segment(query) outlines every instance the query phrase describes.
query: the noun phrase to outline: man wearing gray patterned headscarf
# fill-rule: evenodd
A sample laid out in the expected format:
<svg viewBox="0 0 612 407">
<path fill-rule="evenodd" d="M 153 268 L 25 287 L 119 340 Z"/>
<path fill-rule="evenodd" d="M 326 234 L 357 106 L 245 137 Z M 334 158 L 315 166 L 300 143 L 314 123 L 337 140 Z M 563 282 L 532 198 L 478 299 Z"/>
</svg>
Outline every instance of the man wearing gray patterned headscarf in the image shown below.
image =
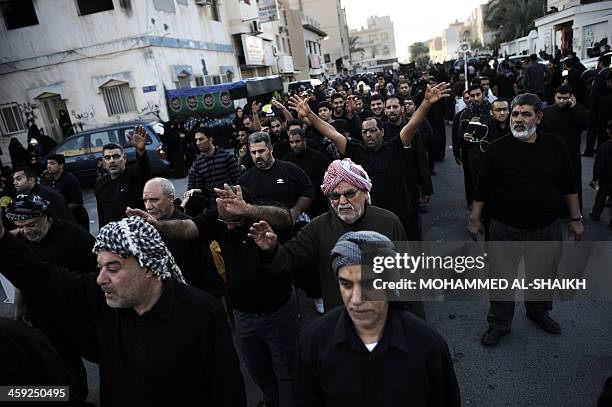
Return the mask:
<svg viewBox="0 0 612 407">
<path fill-rule="evenodd" d="M 397 406 L 460 407 L 460 395 L 451 357 L 445 340 L 425 323 L 380 295 L 368 297 L 368 291 L 372 289 L 368 282 L 367 274 L 362 272 L 375 256 L 395 256 L 393 241 L 383 235 L 373 231 L 346 232 L 339 238 L 331 252 L 331 268 L 336 278 L 344 305 L 332 309 L 308 328 L 303 337 L 299 369 L 299 392 L 302 405 L 309 406 L 340 405 L 344 406 L 363 405 Z M 376 385 L 358 385 L 372 382 Z"/>
</svg>

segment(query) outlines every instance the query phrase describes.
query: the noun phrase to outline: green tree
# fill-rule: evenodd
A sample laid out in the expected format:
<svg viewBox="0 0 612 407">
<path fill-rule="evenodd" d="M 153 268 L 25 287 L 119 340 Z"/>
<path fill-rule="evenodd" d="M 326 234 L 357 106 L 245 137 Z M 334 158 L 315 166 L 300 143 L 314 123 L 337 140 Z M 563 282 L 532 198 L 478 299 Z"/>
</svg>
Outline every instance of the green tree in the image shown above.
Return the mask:
<svg viewBox="0 0 612 407">
<path fill-rule="evenodd" d="M 412 61 L 416 61 L 418 57 L 422 55 L 426 55 L 428 59 L 429 49 L 429 48 L 425 43 L 421 42 L 416 42 L 411 45 L 409 49 L 410 51 L 410 60 Z"/>
<path fill-rule="evenodd" d="M 485 17 L 485 24 L 492 29 L 497 31 L 496 37 L 493 46 L 497 47 L 500 43 L 513 40 L 527 35 L 535 26 L 534 20 L 544 15 L 546 7 L 546 0 L 491 0 L 487 6 Z"/>
<path fill-rule="evenodd" d="M 360 38 L 357 36 L 351 36 L 353 37 L 349 37 L 349 45 L 350 53 L 364 52 L 364 48 L 360 46 L 359 42 Z"/>
</svg>

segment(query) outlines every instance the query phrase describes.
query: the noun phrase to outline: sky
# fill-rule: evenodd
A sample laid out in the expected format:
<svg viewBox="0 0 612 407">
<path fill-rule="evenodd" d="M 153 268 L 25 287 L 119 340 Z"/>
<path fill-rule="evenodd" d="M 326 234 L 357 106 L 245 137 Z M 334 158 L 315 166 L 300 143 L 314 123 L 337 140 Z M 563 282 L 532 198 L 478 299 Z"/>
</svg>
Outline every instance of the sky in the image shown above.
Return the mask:
<svg viewBox="0 0 612 407">
<path fill-rule="evenodd" d="M 415 42 L 428 40 L 440 35 L 445 28 L 456 20 L 465 21 L 478 4 L 488 3 L 486 0 L 424 0 L 340 0 L 346 12 L 349 29 L 357 29 L 367 26 L 367 17 L 375 15 L 381 16 L 390 15 L 394 25 L 396 49 L 396 54 L 400 61 L 406 60 L 408 56 L 408 46 Z"/>
</svg>

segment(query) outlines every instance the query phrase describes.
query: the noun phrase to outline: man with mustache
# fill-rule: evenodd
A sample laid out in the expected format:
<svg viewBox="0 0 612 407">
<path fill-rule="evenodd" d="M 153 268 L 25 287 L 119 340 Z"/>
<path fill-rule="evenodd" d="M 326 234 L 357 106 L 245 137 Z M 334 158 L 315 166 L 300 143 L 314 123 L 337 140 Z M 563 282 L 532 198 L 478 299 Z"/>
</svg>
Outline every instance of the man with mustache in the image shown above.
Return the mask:
<svg viewBox="0 0 612 407">
<path fill-rule="evenodd" d="M 180 405 L 245 406 L 246 402 L 243 379 L 231 335 L 221 303 L 213 297 L 186 284 L 176 263 L 155 228 L 138 217 L 130 217 L 102 227 L 94 245 L 99 273 L 77 275 L 41 261 L 21 242 L 5 230 L 0 220 L 0 257 L 2 261 L 2 273 L 17 287 L 32 294 L 54 299 L 61 304 L 56 305 L 70 324 L 65 334 L 78 338 L 96 338 L 92 341 L 81 341 L 78 351 L 84 356 L 100 365 L 100 406 L 123 406 L 143 405 L 157 406 Z"/>
<path fill-rule="evenodd" d="M 269 134 L 265 132 L 255 132 L 249 136 L 249 150 L 255 166 L 251 168 L 238 179 L 238 184 L 247 187 L 253 194 L 257 201 L 266 203 L 273 202 L 281 203 L 290 210 L 294 224 L 310 205 L 314 198 L 314 192 L 311 180 L 301 168 L 295 164 L 287 161 L 275 159 Z"/>
<path fill-rule="evenodd" d="M 331 251 L 331 270 L 325 270 L 336 279 L 345 306 L 337 307 L 308 327 L 303 337 L 300 361 L 299 389 L 303 406 L 398 406 L 403 405 L 441 407 L 460 406 L 460 394 L 450 354 L 445 340 L 435 331 L 388 299 L 367 297 L 373 296 L 363 269 L 374 256 L 395 256 L 394 244 L 385 236 L 373 231 L 355 231 L 342 235 Z M 357 383 L 372 383 L 376 379 L 376 385 L 353 385 Z"/>
<path fill-rule="evenodd" d="M 362 123 L 362 134 L 363 144 L 350 142 L 330 125 L 316 117 L 305 102 L 295 95 L 289 103 L 298 113 L 299 118 L 307 117 L 320 132 L 333 141 L 341 154 L 352 159 L 363 166 L 373 179 L 372 201 L 375 205 L 389 210 L 400 218 L 410 241 L 420 240 L 420 228 L 418 212 L 420 196 L 418 189 L 421 176 L 412 163 L 414 159 L 413 154 L 413 137 L 421 125 L 430 107 L 439 100 L 449 96 L 450 90 L 446 82 L 433 87 L 428 85 L 421 105 L 415 112 L 412 118 L 390 142 L 384 143 L 384 129 L 382 123 L 375 117 L 365 118 Z"/>
<path fill-rule="evenodd" d="M 276 235 L 271 227 L 265 222 L 260 222 L 251 229 L 251 236 L 261 250 L 261 261 L 268 266 L 269 272 L 283 274 L 296 273 L 317 273 L 321 284 L 325 310 L 329 311 L 342 303 L 337 281 L 329 271 L 330 267 L 329 254 L 340 236 L 349 231 L 368 230 L 379 232 L 393 241 L 406 241 L 406 233 L 397 216 L 382 208 L 370 205 L 370 193 L 372 186 L 368 173 L 359 165 L 348 159 L 332 161 L 326 172 L 321 189 L 329 200 L 330 208 L 328 212 L 319 216 L 301 229 L 299 233 L 285 244 L 279 245 Z M 425 317 L 421 304 L 411 311 L 421 317 Z"/>
<path fill-rule="evenodd" d="M 147 136 L 144 127 L 135 127 L 130 143 L 136 148 L 136 163 L 126 167 L 127 160 L 122 146 L 114 143 L 105 144 L 102 149 L 104 169 L 108 172 L 93 186 L 96 198 L 99 228 L 110 222 L 122 219 L 128 206 L 144 209 L 142 198 L 142 193 L 145 182 L 150 178 L 150 167 L 145 146 Z"/>
<path fill-rule="evenodd" d="M 515 97 L 511 106 L 510 135 L 504 136 L 487 147 L 478 179 L 467 232 L 475 240 L 481 228 L 482 209 L 485 204 L 490 205 L 491 217 L 489 236 L 491 241 L 562 241 L 562 233 L 559 219 L 561 210 L 559 202 L 563 197 L 570 212 L 569 233 L 574 239 L 580 240 L 584 230 L 571 158 L 563 140 L 554 135 L 541 132 L 538 128 L 543 116 L 542 103 L 537 95 L 528 93 Z M 501 337 L 509 333 L 514 311 L 514 301 L 499 301 L 491 300 L 488 317 L 489 329 L 482 335 L 481 342 L 485 347 L 498 344 Z M 550 334 L 559 334 L 561 329 L 558 323 L 548 315 L 552 307 L 552 301 L 525 301 L 527 316 Z M 536 270 L 526 267 L 527 279 L 534 270 L 542 275 L 555 272 L 555 256 L 548 256 L 549 263 Z M 525 256 L 526 265 L 529 259 Z"/>
</svg>

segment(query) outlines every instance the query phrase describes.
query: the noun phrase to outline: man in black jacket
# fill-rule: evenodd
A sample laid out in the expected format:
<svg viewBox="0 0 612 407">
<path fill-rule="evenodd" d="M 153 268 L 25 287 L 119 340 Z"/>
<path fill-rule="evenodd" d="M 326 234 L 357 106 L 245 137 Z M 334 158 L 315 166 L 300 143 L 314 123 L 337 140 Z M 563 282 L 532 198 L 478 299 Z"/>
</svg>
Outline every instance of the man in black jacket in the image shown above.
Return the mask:
<svg viewBox="0 0 612 407">
<path fill-rule="evenodd" d="M 83 195 L 80 183 L 76 177 L 71 173 L 65 170 L 65 157 L 61 154 L 50 154 L 47 158 L 47 168 L 46 177 L 41 181 L 46 185 L 59 191 L 66 200 L 71 211 L 78 224 L 82 226 L 87 231 L 89 231 L 89 216 L 83 204 Z"/>
<path fill-rule="evenodd" d="M 29 167 L 24 167 L 22 168 L 16 169 L 13 175 L 13 184 L 17 194 L 30 194 L 39 196 L 49 202 L 51 206 L 50 211 L 55 217 L 74 222 L 76 221 L 69 208 L 66 200 L 59 192 L 54 189 L 41 184 L 38 181 L 37 175 L 36 171 Z"/>
<path fill-rule="evenodd" d="M 566 144 L 572 161 L 581 209 L 582 207 L 582 178 L 581 149 L 582 133 L 588 127 L 589 121 L 589 114 L 586 108 L 577 104 L 572 88 L 566 85 L 561 85 L 555 92 L 555 103 L 549 106 L 544 109 L 544 115 L 540 127 L 542 131 L 554 134 L 562 138 Z"/>
<path fill-rule="evenodd" d="M 121 220 L 125 215 L 126 207 L 134 207 L 144 209 L 142 201 L 142 191 L 145 183 L 150 177 L 150 168 L 145 147 L 146 139 L 146 133 L 144 127 L 137 127 L 134 131 L 131 142 L 136 149 L 137 162 L 133 165 L 126 167 L 126 158 L 122 146 L 112 143 L 103 146 L 103 162 L 108 174 L 102 177 L 96 184 L 94 188 L 97 205 L 99 229 L 110 222 Z"/>
<path fill-rule="evenodd" d="M 96 335 L 96 342 L 81 344 L 80 351 L 90 359 L 100 364 L 100 384 L 101 406 L 120 406 L 147 405 L 156 406 L 179 405 L 242 406 L 246 403 L 243 379 L 221 303 L 207 294 L 185 284 L 179 269 L 161 238 L 154 228 L 139 218 L 133 217 L 109 224 L 101 229 L 94 246 L 100 274 L 91 273 L 78 276 L 42 262 L 26 247 L 0 225 L 0 257 L 3 263 L 2 273 L 18 288 L 65 301 L 67 308 L 61 308 L 71 327 L 70 333 L 76 337 Z"/>
<path fill-rule="evenodd" d="M 331 252 L 331 270 L 325 272 L 334 274 L 344 305 L 333 309 L 309 327 L 304 336 L 301 348 L 299 386 L 302 406 L 387 406 L 460 407 L 460 394 L 451 357 L 445 340 L 431 328 L 414 316 L 387 300 L 366 300 L 367 287 L 362 278 L 362 267 L 370 256 L 393 256 L 397 254 L 390 239 L 380 233 L 369 231 L 347 232 L 340 237 Z"/>
<path fill-rule="evenodd" d="M 174 257 L 182 272 L 188 284 L 201 289 L 218 298 L 224 295 L 223 281 L 216 271 L 211 252 L 208 244 L 203 244 L 198 240 L 182 240 L 172 239 L 162 236 L 164 242 Z M 175 194 L 174 185 L 169 180 L 162 178 L 153 178 L 146 183 L 143 190 L 143 200 L 146 211 L 158 220 L 183 219 L 191 219 L 191 217 L 177 209 L 174 204 Z"/>
<path fill-rule="evenodd" d="M 92 251 L 96 239 L 76 224 L 57 218 L 53 218 L 49 213 L 49 205 L 47 201 L 35 195 L 19 195 L 7 208 L 6 217 L 13 222 L 18 229 L 17 239 L 30 249 L 39 259 L 55 266 L 82 273 L 96 272 L 96 259 Z M 76 337 L 70 334 L 70 324 L 66 322 L 63 313 L 49 312 L 49 302 L 45 293 L 16 290 L 15 297 L 15 317 L 20 320 L 29 320 L 48 337 L 60 355 L 74 372 L 79 382 L 81 395 L 87 396 L 87 380 L 86 371 L 78 349 L 85 342 L 93 342 L 95 338 Z"/>
</svg>

